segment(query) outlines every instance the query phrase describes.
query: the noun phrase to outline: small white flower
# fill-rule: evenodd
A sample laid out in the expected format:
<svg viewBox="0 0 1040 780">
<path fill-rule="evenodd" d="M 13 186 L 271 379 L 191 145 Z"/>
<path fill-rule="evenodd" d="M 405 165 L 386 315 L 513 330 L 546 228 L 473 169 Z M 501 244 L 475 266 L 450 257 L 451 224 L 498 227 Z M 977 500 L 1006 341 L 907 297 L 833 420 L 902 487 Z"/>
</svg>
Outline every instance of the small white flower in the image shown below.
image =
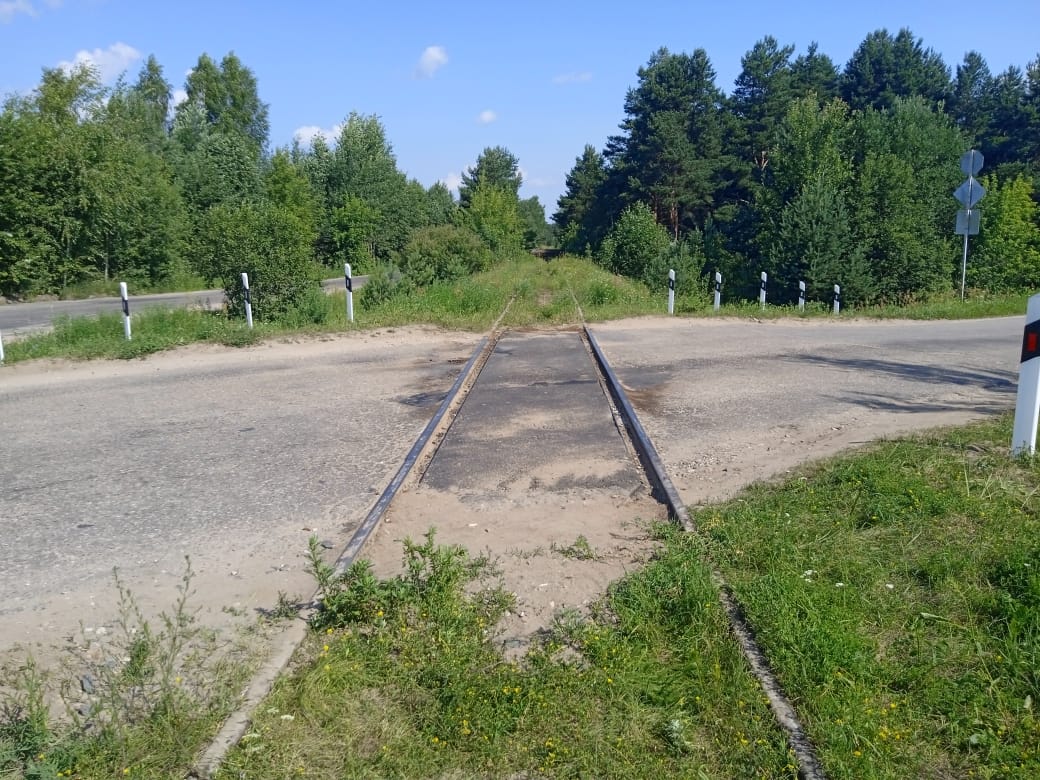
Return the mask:
<svg viewBox="0 0 1040 780">
<path fill-rule="evenodd" d="M 811 577 L 815 575 L 817 571 L 810 569 L 804 571 L 802 576 L 805 578 Z"/>
<path fill-rule="evenodd" d="M 843 582 L 836 582 L 835 585 L 835 587 L 840 588 L 845 587 L 845 583 Z"/>
<path fill-rule="evenodd" d="M 895 589 L 894 588 L 894 585 L 891 583 L 886 583 L 885 585 L 886 589 L 891 590 Z"/>
<path fill-rule="evenodd" d="M 294 715 L 290 714 L 284 714 L 279 717 L 283 721 L 293 721 L 294 719 Z"/>
</svg>

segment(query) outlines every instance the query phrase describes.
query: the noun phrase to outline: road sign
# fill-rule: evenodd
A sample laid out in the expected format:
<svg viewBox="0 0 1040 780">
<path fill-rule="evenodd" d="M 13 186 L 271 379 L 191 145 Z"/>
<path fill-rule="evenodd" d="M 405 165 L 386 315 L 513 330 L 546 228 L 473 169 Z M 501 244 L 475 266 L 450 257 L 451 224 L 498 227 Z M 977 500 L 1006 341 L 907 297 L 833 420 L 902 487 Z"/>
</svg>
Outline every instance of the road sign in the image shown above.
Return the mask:
<svg viewBox="0 0 1040 780">
<path fill-rule="evenodd" d="M 973 149 L 965 153 L 960 160 L 960 166 L 963 173 L 970 177 L 976 176 L 983 166 L 984 160 L 983 153 Z"/>
<path fill-rule="evenodd" d="M 980 219 L 981 211 L 978 209 L 962 210 L 957 211 L 955 234 L 960 235 L 978 235 L 980 227 Z"/>
<path fill-rule="evenodd" d="M 960 160 L 960 166 L 963 173 L 969 176 L 976 176 L 983 166 L 984 160 L 983 153 L 973 149 L 965 153 Z"/>
<path fill-rule="evenodd" d="M 954 192 L 954 197 L 963 205 L 970 210 L 983 198 L 986 193 L 985 188 L 973 177 L 969 176 Z"/>
</svg>

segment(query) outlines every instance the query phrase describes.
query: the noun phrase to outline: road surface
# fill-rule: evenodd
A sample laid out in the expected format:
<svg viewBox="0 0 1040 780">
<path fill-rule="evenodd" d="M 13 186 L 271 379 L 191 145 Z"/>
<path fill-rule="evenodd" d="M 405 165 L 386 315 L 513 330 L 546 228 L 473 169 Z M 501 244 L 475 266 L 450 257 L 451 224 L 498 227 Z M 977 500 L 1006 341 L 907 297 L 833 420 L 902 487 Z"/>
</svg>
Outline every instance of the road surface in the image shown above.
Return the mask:
<svg viewBox="0 0 1040 780">
<path fill-rule="evenodd" d="M 14 335 L 49 329 L 59 317 L 89 317 L 104 313 L 121 313 L 121 299 L 117 297 L 100 297 L 80 300 L 35 302 L 0 305 L 0 333 Z M 131 312 L 151 307 L 186 308 L 195 306 L 209 310 L 218 310 L 224 306 L 224 297 L 222 288 L 190 292 L 132 296 L 130 300 Z M 326 291 L 343 290 L 346 282 L 341 277 L 324 280 L 322 284 Z M 367 276 L 353 277 L 354 290 L 364 286 Z"/>
</svg>

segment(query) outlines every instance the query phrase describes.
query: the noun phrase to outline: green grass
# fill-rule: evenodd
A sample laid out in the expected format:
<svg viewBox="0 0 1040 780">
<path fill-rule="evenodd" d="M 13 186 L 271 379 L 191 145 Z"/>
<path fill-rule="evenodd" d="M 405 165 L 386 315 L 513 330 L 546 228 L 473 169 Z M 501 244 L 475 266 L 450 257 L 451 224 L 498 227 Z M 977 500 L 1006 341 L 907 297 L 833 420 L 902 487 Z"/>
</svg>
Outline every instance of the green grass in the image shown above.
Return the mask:
<svg viewBox="0 0 1040 780">
<path fill-rule="evenodd" d="M 601 777 L 636 778 L 795 777 L 783 739 L 728 633 L 706 568 L 669 545 L 649 568 L 618 585 L 589 620 L 564 613 L 538 647 L 516 662 L 503 657 L 494 643 L 495 624 L 512 601 L 496 584 L 488 564 L 457 547 L 436 546 L 431 532 L 423 543 L 405 542 L 406 574 L 388 581 L 375 580 L 366 562 L 355 564 L 341 580 L 316 564 L 326 609 L 314 622 L 314 633 L 297 658 L 294 672 L 282 679 L 255 715 L 250 732 L 227 758 L 218 777 Z"/>
<path fill-rule="evenodd" d="M 1040 723 L 1033 711 L 1040 689 L 1040 470 L 1034 462 L 1009 459 L 1010 418 L 875 447 L 870 452 L 837 460 L 780 485 L 755 487 L 738 501 L 700 512 L 696 518 L 716 560 L 740 600 L 785 688 L 792 693 L 831 777 L 860 778 L 955 777 L 1035 777 L 1040 775 Z"/>
</svg>

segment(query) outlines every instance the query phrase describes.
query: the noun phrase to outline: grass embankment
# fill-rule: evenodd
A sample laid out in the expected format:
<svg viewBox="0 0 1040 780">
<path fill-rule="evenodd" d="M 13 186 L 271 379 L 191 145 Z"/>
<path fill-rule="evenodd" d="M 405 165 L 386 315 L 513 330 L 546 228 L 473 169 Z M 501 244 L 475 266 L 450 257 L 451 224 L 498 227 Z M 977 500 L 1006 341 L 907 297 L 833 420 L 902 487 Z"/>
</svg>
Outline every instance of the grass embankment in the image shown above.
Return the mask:
<svg viewBox="0 0 1040 780">
<path fill-rule="evenodd" d="M 511 298 L 515 299 L 504 325 L 512 327 L 554 326 L 578 323 L 575 299 L 589 322 L 666 312 L 665 290 L 651 292 L 643 284 L 612 275 L 587 259 L 564 255 L 549 262 L 528 256 L 503 261 L 487 272 L 462 280 L 415 289 L 402 286 L 395 294 L 378 302 L 368 301 L 363 287 L 355 296 L 355 323 L 347 323 L 344 293 L 333 294 L 318 303 L 318 308 L 280 322 L 264 322 L 261 312 L 256 312 L 256 327 L 249 331 L 242 320 L 234 320 L 221 313 L 192 310 L 143 309 L 133 314 L 133 340 L 125 341 L 120 313 L 58 321 L 51 333 L 32 336 L 6 344 L 6 360 L 11 363 L 33 358 L 132 358 L 201 341 L 240 347 L 270 338 L 420 324 L 475 331 L 488 329 Z M 992 297 L 975 295 L 964 302 L 952 296 L 910 306 L 846 308 L 841 317 L 859 316 L 885 318 L 948 319 L 1021 314 L 1025 309 L 1025 295 Z M 682 316 L 728 316 L 765 318 L 832 317 L 830 306 L 810 302 L 803 313 L 791 306 L 761 306 L 751 302 L 725 304 L 717 314 L 712 309 L 710 294 L 677 298 L 675 311 Z"/>
<path fill-rule="evenodd" d="M 427 545 L 408 547 L 409 576 L 378 583 L 359 565 L 341 584 L 325 582 L 330 610 L 320 616 L 292 674 L 281 681 L 224 767 L 222 777 L 434 777 L 794 777 L 792 761 L 757 688 L 729 636 L 709 577 L 718 565 L 743 605 L 772 664 L 817 744 L 827 775 L 835 778 L 1036 777 L 1040 772 L 1040 721 L 1034 715 L 1040 665 L 1040 468 L 1006 456 L 1010 419 L 876 446 L 812 468 L 782 484 L 756 486 L 732 502 L 698 512 L 699 534 L 662 529 L 662 552 L 650 566 L 618 583 L 590 617 L 562 616 L 542 646 L 519 663 L 506 662 L 493 647 L 493 626 L 509 598 L 492 587 L 466 587 L 467 574 L 480 569 L 463 552 Z"/>
</svg>

